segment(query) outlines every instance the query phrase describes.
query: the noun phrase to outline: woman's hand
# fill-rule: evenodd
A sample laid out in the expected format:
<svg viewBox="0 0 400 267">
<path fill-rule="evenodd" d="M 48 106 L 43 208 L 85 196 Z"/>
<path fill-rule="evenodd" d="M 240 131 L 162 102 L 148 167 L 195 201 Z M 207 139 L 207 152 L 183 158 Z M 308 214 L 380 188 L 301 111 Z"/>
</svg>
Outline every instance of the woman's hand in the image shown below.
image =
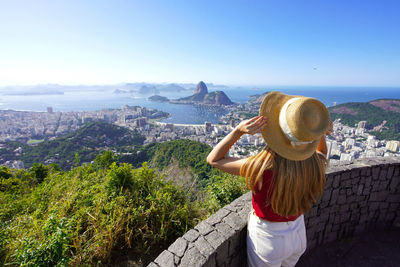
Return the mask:
<svg viewBox="0 0 400 267">
<path fill-rule="evenodd" d="M 267 124 L 267 120 L 265 117 L 261 116 L 257 116 L 250 119 L 242 121 L 236 126 L 236 130 L 243 134 L 247 133 L 248 134 L 253 135 L 260 132 L 264 130 Z"/>
</svg>

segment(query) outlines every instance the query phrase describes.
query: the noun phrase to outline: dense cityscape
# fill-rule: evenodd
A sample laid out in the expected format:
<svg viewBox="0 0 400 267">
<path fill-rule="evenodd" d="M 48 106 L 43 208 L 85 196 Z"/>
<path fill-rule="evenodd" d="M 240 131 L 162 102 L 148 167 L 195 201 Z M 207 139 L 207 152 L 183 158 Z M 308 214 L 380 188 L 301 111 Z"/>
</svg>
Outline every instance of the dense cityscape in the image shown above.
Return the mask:
<svg viewBox="0 0 400 267">
<path fill-rule="evenodd" d="M 86 112 L 53 112 L 52 108 L 48 107 L 46 112 L 35 112 L 6 110 L 0 111 L 1 119 L 0 124 L 1 128 L 0 135 L 0 149 L 7 147 L 7 141 L 17 141 L 31 145 L 35 145 L 46 140 L 53 140 L 63 135 L 75 131 L 89 121 L 103 121 L 134 130 L 146 137 L 144 144 L 155 142 L 164 142 L 183 138 L 207 144 L 213 147 L 242 120 L 257 115 L 259 106 L 262 96 L 252 98 L 248 103 L 226 107 L 230 112 L 221 118 L 221 123 L 215 125 L 208 122 L 201 124 L 176 124 L 160 122 L 160 120 L 169 116 L 169 114 L 158 110 L 135 106 L 124 106 L 120 109 L 108 109 Z M 382 157 L 391 156 L 400 156 L 399 150 L 400 142 L 396 140 L 379 140 L 365 129 L 366 121 L 360 121 L 357 126 L 353 127 L 342 124 L 340 120 L 335 120 L 333 124 L 333 133 L 327 137 L 328 157 L 332 163 L 348 162 L 358 158 Z M 244 135 L 231 149 L 229 153 L 232 156 L 239 156 L 254 155 L 264 147 L 265 143 L 261 135 Z M 24 168 L 23 161 L 11 161 L 6 158 L 0 158 L 2 164 L 9 167 L 18 168 Z M 20 147 L 13 152 L 17 155 L 24 153 Z"/>
</svg>

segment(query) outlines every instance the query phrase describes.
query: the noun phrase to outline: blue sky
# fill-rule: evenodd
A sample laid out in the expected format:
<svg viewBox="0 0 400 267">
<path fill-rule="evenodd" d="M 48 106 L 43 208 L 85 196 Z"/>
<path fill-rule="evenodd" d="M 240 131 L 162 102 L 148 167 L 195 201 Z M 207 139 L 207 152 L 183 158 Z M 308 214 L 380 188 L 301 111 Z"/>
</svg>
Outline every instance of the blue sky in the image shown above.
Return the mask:
<svg viewBox="0 0 400 267">
<path fill-rule="evenodd" d="M 299 85 L 400 86 L 400 1 L 357 1 L 324 1 L 318 0 L 276 1 L 171 1 L 64 1 L 0 0 L 0 85 L 49 83 L 70 84 L 108 84 L 126 82 L 186 82 L 195 83 L 201 80 L 218 84 L 237 85 Z"/>
</svg>

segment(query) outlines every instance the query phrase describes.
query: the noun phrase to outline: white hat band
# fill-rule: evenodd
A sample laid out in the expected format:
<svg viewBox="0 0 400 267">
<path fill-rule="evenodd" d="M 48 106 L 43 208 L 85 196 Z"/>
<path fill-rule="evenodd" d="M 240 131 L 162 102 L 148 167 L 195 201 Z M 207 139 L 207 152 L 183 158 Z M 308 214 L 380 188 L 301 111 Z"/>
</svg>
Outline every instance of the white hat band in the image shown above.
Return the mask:
<svg viewBox="0 0 400 267">
<path fill-rule="evenodd" d="M 298 138 L 294 135 L 289 126 L 287 121 L 286 114 L 288 108 L 290 104 L 301 98 L 293 98 L 291 99 L 290 99 L 285 103 L 281 109 L 279 117 L 279 124 L 281 128 L 287 139 L 291 141 L 291 145 L 293 146 L 300 145 L 309 144 L 313 142 L 314 141 L 304 141 L 298 140 Z"/>
</svg>

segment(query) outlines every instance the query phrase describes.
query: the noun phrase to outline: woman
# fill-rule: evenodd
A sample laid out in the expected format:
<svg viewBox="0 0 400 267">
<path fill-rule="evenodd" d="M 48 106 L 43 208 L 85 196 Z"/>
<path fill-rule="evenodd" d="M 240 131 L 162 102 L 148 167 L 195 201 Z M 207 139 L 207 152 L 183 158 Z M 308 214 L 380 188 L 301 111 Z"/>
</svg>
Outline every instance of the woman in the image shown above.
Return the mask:
<svg viewBox="0 0 400 267">
<path fill-rule="evenodd" d="M 304 220 L 303 214 L 308 211 L 313 203 L 322 195 L 325 182 L 326 152 L 325 134 L 330 133 L 332 126 L 327 109 L 321 102 L 313 98 L 286 95 L 279 92 L 270 92 L 264 99 L 261 105 L 259 116 L 242 122 L 230 133 L 216 145 L 206 159 L 209 164 L 228 173 L 245 177 L 247 185 L 251 189 L 253 210 L 249 216 L 247 242 L 247 253 L 249 266 L 294 266 L 306 248 L 306 240 Z M 245 133 L 252 135 L 261 132 L 263 137 L 267 144 L 261 152 L 254 156 L 247 158 L 240 158 L 226 157 L 227 153 L 233 144 Z"/>
</svg>

